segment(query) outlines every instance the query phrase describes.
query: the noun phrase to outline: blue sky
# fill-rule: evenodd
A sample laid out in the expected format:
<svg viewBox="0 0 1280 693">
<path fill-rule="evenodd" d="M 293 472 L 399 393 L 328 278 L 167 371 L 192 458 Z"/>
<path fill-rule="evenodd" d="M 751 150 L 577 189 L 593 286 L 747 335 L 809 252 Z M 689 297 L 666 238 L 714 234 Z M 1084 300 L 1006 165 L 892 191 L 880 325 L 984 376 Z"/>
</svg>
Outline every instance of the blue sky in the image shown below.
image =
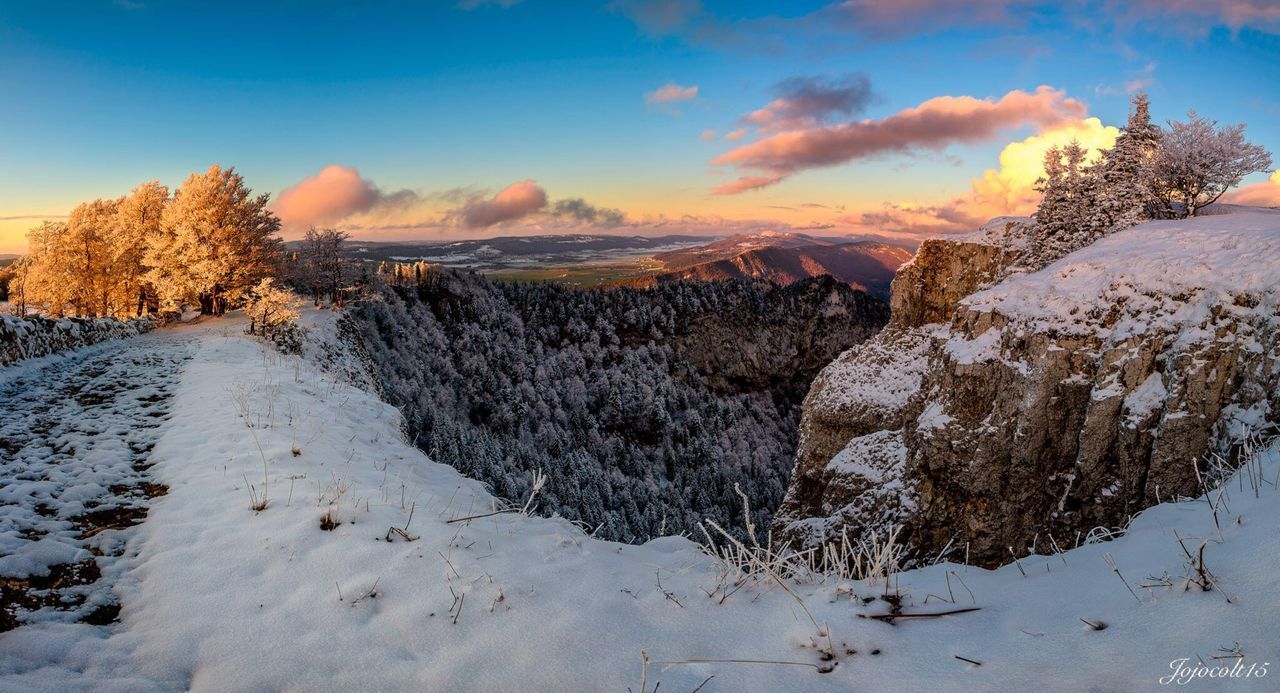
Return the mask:
<svg viewBox="0 0 1280 693">
<path fill-rule="evenodd" d="M 383 192 L 412 190 L 423 203 L 371 223 L 367 207 L 362 228 L 415 226 L 434 236 L 526 231 L 556 226 L 543 215 L 513 219 L 498 228 L 454 228 L 448 206 L 470 196 L 487 196 L 519 181 L 532 180 L 551 199 L 577 198 L 622 212 L 637 226 L 688 216 L 723 223 L 849 227 L 857 210 L 945 204 L 998 162 L 1002 148 L 1049 127 L 1042 123 L 1011 123 L 990 135 L 936 147 L 904 147 L 834 165 L 800 170 L 774 185 L 736 195 L 713 195 L 715 187 L 747 172 L 711 159 L 770 134 L 751 130 L 739 141 L 725 141 L 743 117 L 776 97 L 773 85 L 792 77 L 836 78 L 864 72 L 875 96 L 857 113 L 827 114 L 818 126 L 885 118 L 943 95 L 995 99 L 1048 84 L 1109 126 L 1122 124 L 1133 88 L 1149 91 L 1157 119 L 1182 116 L 1189 107 L 1226 122 L 1247 122 L 1251 139 L 1280 152 L 1280 19 L 1266 0 L 1216 0 L 1194 11 L 1161 10 L 1153 0 L 1120 7 L 1082 0 L 1064 6 L 981 0 L 970 11 L 948 21 L 924 0 L 924 10 L 833 22 L 829 2 L 789 3 L 784 17 L 769 17 L 771 3 L 699 3 L 694 0 L 491 3 L 468 9 L 450 2 L 182 2 L 158 0 L 15 1 L 0 6 L 0 217 L 56 216 L 84 199 L 119 195 L 152 178 L 176 186 L 189 173 L 216 163 L 235 166 L 255 189 L 276 194 L 331 165 L 357 168 L 361 180 Z M 646 104 L 645 95 L 669 84 L 697 90 L 696 99 Z M 0 253 L 21 244 L 15 237 L 33 221 L 0 220 Z M 817 203 L 824 213 L 794 209 Z"/>
</svg>

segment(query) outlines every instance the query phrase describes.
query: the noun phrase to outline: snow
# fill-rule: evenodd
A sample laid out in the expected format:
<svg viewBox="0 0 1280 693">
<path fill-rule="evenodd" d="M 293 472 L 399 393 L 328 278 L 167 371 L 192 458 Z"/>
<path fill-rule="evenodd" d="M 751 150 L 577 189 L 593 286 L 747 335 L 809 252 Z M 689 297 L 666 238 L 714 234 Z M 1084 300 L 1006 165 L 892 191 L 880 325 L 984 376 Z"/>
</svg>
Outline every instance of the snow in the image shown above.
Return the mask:
<svg viewBox="0 0 1280 693">
<path fill-rule="evenodd" d="M 1214 310 L 1228 310 L 1240 316 L 1271 317 L 1280 298 L 1280 249 L 1280 213 L 1257 209 L 1229 214 L 1181 220 L 1146 222 L 1106 237 L 1034 273 L 1013 277 L 962 301 L 972 310 L 994 312 L 1064 334 L 1108 334 L 1112 339 L 1202 325 L 1212 318 Z"/>
<path fill-rule="evenodd" d="M 596 540 L 566 521 L 507 513 L 466 521 L 450 521 L 491 511 L 495 503 L 480 485 L 429 459 L 402 440 L 398 412 L 310 360 L 278 354 L 242 333 L 243 322 L 227 319 L 159 331 L 146 338 L 159 350 L 170 340 L 196 339 L 149 462 L 170 493 L 153 501 L 146 522 L 128 531 L 126 558 L 112 585 L 123 607 L 118 624 L 106 627 L 43 620 L 0 635 L 0 689 L 32 691 L 269 690 L 640 690 L 642 650 L 651 658 L 647 682 L 666 691 L 691 690 L 712 675 L 703 691 L 862 690 L 1156 690 L 1177 659 L 1210 663 L 1238 644 L 1244 666 L 1280 664 L 1275 628 L 1280 510 L 1280 450 L 1273 446 L 1225 486 L 1215 526 L 1212 501 L 1169 503 L 1144 511 L 1116 541 L 1082 545 L 1059 556 L 1026 556 L 996 571 L 945 563 L 900 573 L 891 582 L 908 614 L 978 606 L 979 611 L 932 619 L 900 619 L 894 624 L 858 617 L 886 613 L 883 582 L 800 580 L 790 585 L 817 622 L 828 624 L 836 658 L 826 663 L 813 646 L 827 647 L 790 594 L 766 582 L 749 585 L 722 602 L 705 594 L 718 582 L 714 566 L 692 541 L 672 536 L 635 547 Z M 1182 590 L 1188 567 L 1174 531 L 1195 551 L 1201 542 L 1218 588 Z M 1251 678 L 1195 680 L 1195 690 L 1275 690 L 1275 671 Z M 250 486 L 269 501 L 261 513 L 250 510 Z M 319 520 L 331 507 L 339 526 L 324 532 Z M 776 663 L 688 663 L 729 658 Z M 1107 623 L 1104 631 L 1087 628 L 1081 619 Z M 1142 587 L 1167 574 L 1171 586 Z M 1248 480 L 1265 478 L 1256 494 Z M 310 316 L 318 329 L 327 317 Z"/>
<path fill-rule="evenodd" d="M 937 429 L 945 428 L 955 419 L 945 413 L 942 402 L 932 401 L 921 413 L 917 420 L 917 429 L 923 432 L 931 432 Z"/>
<path fill-rule="evenodd" d="M 818 377 L 821 387 L 818 405 L 833 410 L 856 408 L 865 409 L 889 415 L 900 410 L 919 389 L 928 364 L 928 353 L 932 337 L 944 330 L 945 325 L 929 325 L 900 331 L 890 339 L 878 338 L 852 347 L 824 369 Z M 815 382 L 812 391 L 819 392 L 819 383 Z"/>
<path fill-rule="evenodd" d="M 992 361 L 998 359 L 1001 353 L 1001 333 L 999 329 L 989 328 L 972 339 L 953 338 L 944 343 L 944 349 L 955 363 L 967 365 Z"/>
<path fill-rule="evenodd" d="M 902 431 L 881 431 L 854 438 L 827 463 L 826 469 L 843 475 L 851 475 L 863 478 L 871 485 L 880 486 L 900 479 L 906 462 L 907 452 L 902 440 Z"/>
<path fill-rule="evenodd" d="M 0 566 L 0 576 L 11 578 L 44 577 L 52 566 L 88 560 L 91 549 L 103 554 L 100 563 L 108 572 L 115 558 L 109 550 L 115 530 L 85 536 L 96 527 L 86 514 L 146 505 L 139 487 L 146 480 L 145 471 L 135 466 L 159 436 L 158 427 L 166 414 L 165 399 L 174 386 L 177 368 L 186 357 L 187 343 L 175 331 L 162 340 L 146 335 L 108 345 L 99 345 L 21 363 L 0 372 Z M 88 598 L 84 605 L 68 609 L 43 609 L 29 616 L 32 620 L 63 619 L 83 613 L 108 601 L 109 594 L 99 590 L 74 590 L 70 593 Z"/>
<path fill-rule="evenodd" d="M 991 219 L 974 232 L 944 236 L 947 240 L 995 246 L 1015 250 L 1026 250 L 1031 243 L 1034 221 L 1030 217 L 1014 216 L 1002 216 Z"/>
<path fill-rule="evenodd" d="M 1154 412 L 1163 407 L 1168 394 L 1163 382 L 1163 376 L 1158 372 L 1153 372 L 1124 399 L 1125 425 L 1130 428 L 1135 428 L 1144 420 Z"/>
</svg>

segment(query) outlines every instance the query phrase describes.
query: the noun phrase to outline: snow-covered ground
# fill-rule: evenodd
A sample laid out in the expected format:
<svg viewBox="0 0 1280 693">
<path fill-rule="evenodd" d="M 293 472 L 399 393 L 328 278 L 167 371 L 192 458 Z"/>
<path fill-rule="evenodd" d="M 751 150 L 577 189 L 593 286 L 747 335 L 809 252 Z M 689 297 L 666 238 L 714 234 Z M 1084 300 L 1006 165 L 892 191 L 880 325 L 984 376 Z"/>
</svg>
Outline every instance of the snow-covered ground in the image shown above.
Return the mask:
<svg viewBox="0 0 1280 693">
<path fill-rule="evenodd" d="M 1280 293 L 1280 212 L 1255 208 L 1227 209 L 1213 216 L 1192 219 L 1147 222 L 1103 238 L 1034 273 L 1015 278 L 967 297 L 962 303 L 978 311 L 992 311 L 1071 335 L 1106 332 L 1115 340 L 1156 330 L 1172 330 L 1206 323 L 1211 310 L 1229 310 L 1243 318 L 1253 315 L 1266 319 L 1275 316 Z M 1195 334 L 1184 329 L 1184 340 Z"/>
<path fill-rule="evenodd" d="M 1134 519 L 1123 537 L 1050 556 L 1034 556 L 993 571 L 946 563 L 894 575 L 887 593 L 902 595 L 902 615 L 892 623 L 864 617 L 891 613 L 884 582 L 788 581 L 792 594 L 765 579 L 721 599 L 715 563 L 687 538 L 664 538 L 639 547 L 598 541 L 566 521 L 507 513 L 462 520 L 494 511 L 495 503 L 480 485 L 427 458 L 402 439 L 397 411 L 306 359 L 281 355 L 244 335 L 242 322 L 226 319 L 159 331 L 149 341 L 196 340 L 150 458 L 152 477 L 169 487 L 142 524 L 128 531 L 127 560 L 111 583 L 122 608 L 119 623 L 104 627 L 42 619 L 0 635 L 0 689 L 32 691 L 105 690 L 364 690 L 641 691 L 643 651 L 648 655 L 647 690 L 702 691 L 994 690 L 1155 690 L 1179 662 L 1251 672 L 1251 678 L 1198 678 L 1181 689 L 1274 690 L 1280 687 L 1276 618 L 1280 613 L 1280 451 L 1273 445 L 1220 490 L 1202 499 L 1156 506 Z M 1179 537 L 1199 563 L 1200 547 L 1211 578 L 1202 578 L 1180 547 Z M 980 609 L 934 619 L 910 616 L 975 607 Z M 1211 582 L 1209 590 L 1185 589 L 1188 577 Z M 334 316 L 312 313 L 308 320 L 321 327 Z"/>
<path fill-rule="evenodd" d="M 183 362 L 190 353 L 189 342 L 176 332 L 159 339 L 148 335 L 42 358 L 0 370 L 0 577 L 5 580 L 6 622 L 19 614 L 24 621 L 110 620 L 117 603 L 110 588 L 128 536 L 128 527 L 144 518 L 149 498 L 165 490 L 151 481 L 147 461 L 149 450 L 158 438 Z"/>
</svg>

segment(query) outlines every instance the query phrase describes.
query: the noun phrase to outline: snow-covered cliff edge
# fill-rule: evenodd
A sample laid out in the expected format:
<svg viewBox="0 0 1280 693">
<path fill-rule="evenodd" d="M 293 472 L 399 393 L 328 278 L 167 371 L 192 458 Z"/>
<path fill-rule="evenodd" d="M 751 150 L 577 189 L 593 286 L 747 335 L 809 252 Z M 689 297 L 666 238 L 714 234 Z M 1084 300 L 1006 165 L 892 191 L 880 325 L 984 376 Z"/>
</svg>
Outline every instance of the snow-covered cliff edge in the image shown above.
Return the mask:
<svg viewBox="0 0 1280 693">
<path fill-rule="evenodd" d="M 1066 545 L 1097 526 L 1116 526 L 1141 509 L 1178 495 L 1194 495 L 1210 454 L 1229 456 L 1238 437 L 1277 419 L 1277 340 L 1280 335 L 1280 214 L 1258 210 L 1190 220 L 1146 223 L 1106 238 L 1032 274 L 1007 270 L 1025 244 L 1026 223 L 1002 219 L 967 237 L 926 242 L 916 260 L 894 279 L 892 324 L 882 335 L 845 353 L 817 378 L 806 402 L 796 469 L 774 529 L 797 544 L 814 545 L 846 531 L 854 537 L 902 523 L 908 541 L 924 554 L 966 546 L 973 561 L 996 563 L 1052 541 Z"/>
</svg>

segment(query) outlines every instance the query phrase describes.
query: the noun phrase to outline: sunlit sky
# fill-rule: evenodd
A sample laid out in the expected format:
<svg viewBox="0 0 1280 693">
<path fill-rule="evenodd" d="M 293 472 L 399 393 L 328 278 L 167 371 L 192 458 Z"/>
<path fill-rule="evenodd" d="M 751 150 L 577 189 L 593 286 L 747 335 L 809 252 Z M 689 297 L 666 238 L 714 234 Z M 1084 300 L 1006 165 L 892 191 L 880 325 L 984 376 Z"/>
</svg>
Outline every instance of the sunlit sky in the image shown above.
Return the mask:
<svg viewBox="0 0 1280 693">
<path fill-rule="evenodd" d="M 516 233 L 610 232 L 647 234 L 789 228 L 824 234 L 915 234 L 961 230 L 993 214 L 1025 212 L 1043 148 L 1074 137 L 1104 147 L 1124 122 L 1131 92 L 1148 92 L 1157 121 L 1181 117 L 1191 108 L 1225 123 L 1247 122 L 1249 138 L 1280 154 L 1280 4 L 1274 0 L 1178 0 L 1031 2 L 988 0 L 821 1 L 780 3 L 683 0 L 432 2 L 93 0 L 0 1 L 0 253 L 22 251 L 26 229 L 87 199 L 118 196 L 153 178 L 171 186 L 215 163 L 235 167 L 255 190 L 270 193 L 290 235 L 311 224 L 347 227 L 363 239 L 470 238 Z M 1280 205 L 1280 175 L 1246 180 L 1248 200 Z"/>
</svg>

